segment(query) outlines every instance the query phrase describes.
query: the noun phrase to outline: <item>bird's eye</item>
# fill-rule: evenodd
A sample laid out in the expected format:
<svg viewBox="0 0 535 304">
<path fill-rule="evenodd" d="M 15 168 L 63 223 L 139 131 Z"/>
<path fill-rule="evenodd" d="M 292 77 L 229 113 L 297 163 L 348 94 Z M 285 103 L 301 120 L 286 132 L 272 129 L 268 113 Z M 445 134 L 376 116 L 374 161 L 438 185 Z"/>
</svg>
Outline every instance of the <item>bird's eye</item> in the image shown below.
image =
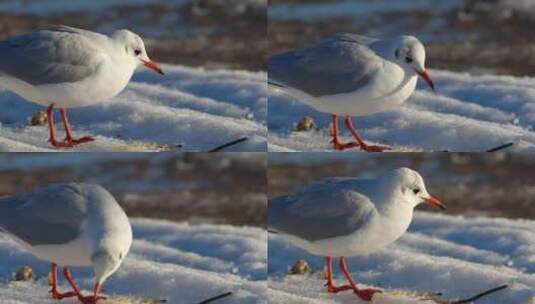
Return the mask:
<svg viewBox="0 0 535 304">
<path fill-rule="evenodd" d="M 413 61 L 413 59 L 409 57 L 406 57 L 405 59 L 406 63 L 412 63 Z"/>
<path fill-rule="evenodd" d="M 420 191 L 420 189 L 416 188 L 417 189 L 413 189 L 413 193 L 416 194 L 418 194 Z"/>
<path fill-rule="evenodd" d="M 140 55 L 141 54 L 141 50 L 137 49 L 134 51 L 134 52 L 136 56 Z"/>
<path fill-rule="evenodd" d="M 123 256 L 123 255 L 121 252 L 119 255 L 119 260 L 122 260 Z"/>
</svg>

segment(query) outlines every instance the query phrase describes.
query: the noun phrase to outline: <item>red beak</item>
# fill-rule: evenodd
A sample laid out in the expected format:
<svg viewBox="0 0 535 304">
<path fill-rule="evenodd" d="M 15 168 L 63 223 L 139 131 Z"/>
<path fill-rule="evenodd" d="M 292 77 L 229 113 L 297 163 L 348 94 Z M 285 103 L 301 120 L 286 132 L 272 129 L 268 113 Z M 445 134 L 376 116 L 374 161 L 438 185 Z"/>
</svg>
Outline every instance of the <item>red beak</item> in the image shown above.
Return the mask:
<svg viewBox="0 0 535 304">
<path fill-rule="evenodd" d="M 435 93 L 435 88 L 432 80 L 427 72 L 427 71 L 424 70 L 423 72 L 416 71 L 423 80 L 425 80 Z"/>
<path fill-rule="evenodd" d="M 144 65 L 148 68 L 162 75 L 165 75 L 162 70 L 158 64 L 152 61 L 143 61 Z"/>
<path fill-rule="evenodd" d="M 425 198 L 425 202 L 429 205 L 440 208 L 440 209 L 445 210 L 446 208 L 446 207 L 441 201 L 436 198 L 432 196 L 428 197 L 430 198 Z"/>
</svg>

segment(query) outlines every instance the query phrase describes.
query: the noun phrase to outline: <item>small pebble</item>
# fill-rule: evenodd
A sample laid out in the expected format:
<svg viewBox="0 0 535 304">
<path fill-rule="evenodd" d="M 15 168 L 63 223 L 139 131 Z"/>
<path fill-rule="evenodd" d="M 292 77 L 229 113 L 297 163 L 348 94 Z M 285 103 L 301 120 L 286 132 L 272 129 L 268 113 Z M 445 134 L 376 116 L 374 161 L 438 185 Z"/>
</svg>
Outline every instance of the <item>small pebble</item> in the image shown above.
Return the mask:
<svg viewBox="0 0 535 304">
<path fill-rule="evenodd" d="M 312 272 L 311 268 L 306 260 L 300 259 L 292 266 L 288 274 L 295 275 L 304 275 L 309 274 Z"/>
<path fill-rule="evenodd" d="M 22 266 L 17 272 L 15 276 L 15 280 L 18 281 L 33 281 L 37 279 L 37 277 L 32 268 L 26 265 L 24 266 Z"/>
<path fill-rule="evenodd" d="M 29 123 L 30 126 L 39 126 L 47 124 L 47 117 L 45 112 L 43 111 L 39 111 L 35 113 L 34 114 L 32 117 L 30 122 Z"/>
<path fill-rule="evenodd" d="M 296 131 L 301 132 L 309 131 L 313 130 L 317 128 L 315 123 L 313 119 L 311 117 L 307 116 L 305 116 L 299 121 L 295 129 Z"/>
</svg>

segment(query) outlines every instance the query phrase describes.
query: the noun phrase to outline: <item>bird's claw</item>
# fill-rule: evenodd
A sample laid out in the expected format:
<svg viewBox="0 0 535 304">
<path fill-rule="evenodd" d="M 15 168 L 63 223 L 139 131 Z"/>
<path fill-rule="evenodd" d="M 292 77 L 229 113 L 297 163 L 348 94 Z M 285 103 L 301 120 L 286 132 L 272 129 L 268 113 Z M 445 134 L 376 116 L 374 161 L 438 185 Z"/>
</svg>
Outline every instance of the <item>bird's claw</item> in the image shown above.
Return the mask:
<svg viewBox="0 0 535 304">
<path fill-rule="evenodd" d="M 338 286 L 334 286 L 326 284 L 327 288 L 327 291 L 330 293 L 336 293 L 344 291 L 350 290 L 354 289 L 349 285 Z"/>
<path fill-rule="evenodd" d="M 361 150 L 365 151 L 366 152 L 379 152 L 388 151 L 392 150 L 392 148 L 387 146 L 373 145 L 361 145 Z"/>
<path fill-rule="evenodd" d="M 333 148 L 340 151 L 343 150 L 350 148 L 358 147 L 360 146 L 357 142 L 341 143 L 340 142 L 336 140 L 332 140 L 331 142 L 333 143 Z"/>
<path fill-rule="evenodd" d="M 74 139 L 70 137 L 66 137 L 63 141 L 58 141 L 53 138 L 50 138 L 49 141 L 54 147 L 59 148 L 72 148 L 80 144 L 94 141 L 95 140 L 93 137 L 89 136 L 85 136 L 83 137 L 78 139 Z"/>
<path fill-rule="evenodd" d="M 382 290 L 376 289 L 354 289 L 355 294 L 360 298 L 365 301 L 372 301 L 373 295 L 376 293 L 382 293 Z"/>
<path fill-rule="evenodd" d="M 61 293 L 56 290 L 56 289 L 52 289 L 48 292 L 51 293 L 51 297 L 56 300 L 61 300 L 65 298 L 74 297 L 78 296 L 77 295 L 75 292 L 71 291 L 72 292 Z"/>
<path fill-rule="evenodd" d="M 106 300 L 107 298 L 108 297 L 100 296 L 79 296 L 78 298 L 81 303 L 86 304 L 98 304 L 96 303 L 100 300 Z"/>
<path fill-rule="evenodd" d="M 70 138 L 71 139 L 65 139 L 71 142 L 76 145 L 79 144 L 95 141 L 94 137 L 90 136 L 85 136 L 83 137 L 78 139 L 74 139 Z"/>
</svg>

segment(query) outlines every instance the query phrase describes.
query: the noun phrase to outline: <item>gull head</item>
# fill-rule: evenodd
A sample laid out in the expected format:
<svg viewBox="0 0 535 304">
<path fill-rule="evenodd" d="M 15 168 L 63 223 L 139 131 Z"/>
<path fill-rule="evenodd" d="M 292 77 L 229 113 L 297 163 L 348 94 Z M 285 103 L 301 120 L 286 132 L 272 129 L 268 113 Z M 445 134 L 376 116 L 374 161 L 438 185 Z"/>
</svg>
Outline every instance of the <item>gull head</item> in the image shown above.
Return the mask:
<svg viewBox="0 0 535 304">
<path fill-rule="evenodd" d="M 445 206 L 436 198 L 429 194 L 425 186 L 423 179 L 419 173 L 409 168 L 402 167 L 385 173 L 380 178 L 381 181 L 389 186 L 394 193 L 390 193 L 401 199 L 395 201 L 404 204 L 408 204 L 411 209 L 422 203 L 424 203 L 441 209 L 445 209 Z"/>
<path fill-rule="evenodd" d="M 411 75 L 417 74 L 430 86 L 433 91 L 435 91 L 434 84 L 425 68 L 425 62 L 426 56 L 425 49 L 423 45 L 416 37 L 410 36 L 399 36 L 399 44 L 395 51 L 394 56 L 397 63 L 406 71 Z"/>
<path fill-rule="evenodd" d="M 98 250 L 93 254 L 91 258 L 97 284 L 102 285 L 106 280 L 110 276 L 118 269 L 122 262 L 126 254 L 117 249 L 113 248 L 107 248 Z"/>
<path fill-rule="evenodd" d="M 148 68 L 159 74 L 164 75 L 162 70 L 159 65 L 150 59 L 147 54 L 144 43 L 140 36 L 128 30 L 122 29 L 124 30 L 119 30 L 113 33 L 112 38 L 123 47 L 127 58 L 137 67 L 143 65 Z"/>
</svg>

